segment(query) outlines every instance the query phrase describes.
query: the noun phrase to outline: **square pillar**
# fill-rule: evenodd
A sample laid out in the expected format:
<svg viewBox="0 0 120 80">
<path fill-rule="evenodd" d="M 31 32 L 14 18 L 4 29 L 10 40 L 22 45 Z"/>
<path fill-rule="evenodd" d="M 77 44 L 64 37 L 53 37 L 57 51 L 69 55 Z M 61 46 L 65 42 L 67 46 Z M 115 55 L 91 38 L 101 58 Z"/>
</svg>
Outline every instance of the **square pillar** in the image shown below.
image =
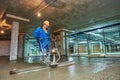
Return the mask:
<svg viewBox="0 0 120 80">
<path fill-rule="evenodd" d="M 16 61 L 17 60 L 18 48 L 18 41 L 19 27 L 19 22 L 17 22 L 13 21 L 12 25 L 11 38 L 10 51 L 10 55 L 9 60 L 12 61 Z"/>
<path fill-rule="evenodd" d="M 18 45 L 18 58 L 23 58 L 23 54 L 24 46 L 23 48 L 24 44 L 24 34 L 19 34 L 19 38 Z"/>
</svg>

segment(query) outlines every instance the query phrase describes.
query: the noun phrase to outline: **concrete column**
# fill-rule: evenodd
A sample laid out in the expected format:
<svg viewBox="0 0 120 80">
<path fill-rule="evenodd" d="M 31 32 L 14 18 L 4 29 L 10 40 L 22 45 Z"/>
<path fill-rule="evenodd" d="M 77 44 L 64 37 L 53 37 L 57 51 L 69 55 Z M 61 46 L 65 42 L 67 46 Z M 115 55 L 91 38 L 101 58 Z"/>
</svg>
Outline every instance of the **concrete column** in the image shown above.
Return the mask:
<svg viewBox="0 0 120 80">
<path fill-rule="evenodd" d="M 62 39 L 61 38 L 61 42 L 62 54 L 65 54 L 65 32 L 63 31 L 62 30 L 60 34 Z"/>
<path fill-rule="evenodd" d="M 15 22 L 15 20 L 12 24 L 11 38 L 11 42 L 10 51 L 10 56 L 9 60 L 12 61 L 14 60 L 15 62 L 17 60 L 18 46 L 18 40 L 19 26 L 19 22 Z"/>
<path fill-rule="evenodd" d="M 111 47 L 112 46 L 108 45 L 108 52 L 111 53 Z"/>
<path fill-rule="evenodd" d="M 67 32 L 66 34 L 66 52 L 68 56 L 69 54 L 69 40 L 67 35 L 69 34 Z"/>
<path fill-rule="evenodd" d="M 100 53 L 102 53 L 103 55 L 102 43 L 103 42 L 99 42 L 100 46 Z"/>
<path fill-rule="evenodd" d="M 88 55 L 91 55 L 91 46 L 90 39 L 89 38 L 90 34 L 86 34 L 87 38 L 87 49 Z"/>
<path fill-rule="evenodd" d="M 74 45 L 74 54 L 78 54 L 79 55 L 78 49 L 78 45 L 77 40 Z"/>
<path fill-rule="evenodd" d="M 87 45 L 88 55 L 91 55 L 91 46 L 90 41 L 91 40 L 87 39 Z"/>
<path fill-rule="evenodd" d="M 94 44 L 90 43 L 92 44 L 89 43 L 89 46 L 91 54 L 95 54 L 94 51 Z"/>
<path fill-rule="evenodd" d="M 21 58 L 23 57 L 23 52 L 24 46 L 23 48 L 24 44 L 24 34 L 20 34 L 19 36 L 18 49 L 18 57 Z"/>
</svg>

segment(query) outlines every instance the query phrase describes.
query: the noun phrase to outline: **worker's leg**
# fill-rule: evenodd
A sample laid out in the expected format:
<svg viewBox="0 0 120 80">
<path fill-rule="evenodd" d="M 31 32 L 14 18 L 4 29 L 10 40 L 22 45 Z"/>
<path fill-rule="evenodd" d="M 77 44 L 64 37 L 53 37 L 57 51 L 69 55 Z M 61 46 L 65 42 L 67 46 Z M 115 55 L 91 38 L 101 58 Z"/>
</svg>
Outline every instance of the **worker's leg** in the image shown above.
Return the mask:
<svg viewBox="0 0 120 80">
<path fill-rule="evenodd" d="M 49 47 L 50 47 L 48 42 L 43 42 L 42 48 L 43 46 L 44 50 L 43 53 L 44 51 L 44 55 L 45 59 L 50 60 Z"/>
<path fill-rule="evenodd" d="M 51 60 L 50 59 L 50 52 L 48 44 L 46 47 L 47 59 Z"/>
<path fill-rule="evenodd" d="M 39 50 L 41 54 L 41 60 L 44 61 L 44 54 L 43 50 L 41 46 L 43 45 L 38 42 L 39 46 Z"/>
</svg>

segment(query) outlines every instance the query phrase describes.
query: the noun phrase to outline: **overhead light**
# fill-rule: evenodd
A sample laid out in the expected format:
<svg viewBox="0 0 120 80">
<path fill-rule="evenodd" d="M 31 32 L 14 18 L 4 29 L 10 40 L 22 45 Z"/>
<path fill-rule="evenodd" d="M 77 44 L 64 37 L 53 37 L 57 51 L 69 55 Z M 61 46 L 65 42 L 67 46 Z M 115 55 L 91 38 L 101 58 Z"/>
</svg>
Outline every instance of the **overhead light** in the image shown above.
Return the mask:
<svg viewBox="0 0 120 80">
<path fill-rule="evenodd" d="M 87 43 L 87 41 L 80 41 L 82 42 L 78 42 L 81 43 Z"/>
<path fill-rule="evenodd" d="M 3 24 L 7 22 L 6 21 L 5 18 L 2 22 Z"/>
<path fill-rule="evenodd" d="M 75 41 L 70 40 L 69 42 L 71 43 Z"/>
<path fill-rule="evenodd" d="M 42 16 L 40 12 L 39 14 L 38 12 L 37 17 L 41 17 Z"/>
<path fill-rule="evenodd" d="M 99 32 L 100 32 L 103 30 L 101 29 L 96 30 Z"/>
<path fill-rule="evenodd" d="M 1 30 L 0 33 L 3 34 L 5 33 L 4 30 Z"/>
</svg>

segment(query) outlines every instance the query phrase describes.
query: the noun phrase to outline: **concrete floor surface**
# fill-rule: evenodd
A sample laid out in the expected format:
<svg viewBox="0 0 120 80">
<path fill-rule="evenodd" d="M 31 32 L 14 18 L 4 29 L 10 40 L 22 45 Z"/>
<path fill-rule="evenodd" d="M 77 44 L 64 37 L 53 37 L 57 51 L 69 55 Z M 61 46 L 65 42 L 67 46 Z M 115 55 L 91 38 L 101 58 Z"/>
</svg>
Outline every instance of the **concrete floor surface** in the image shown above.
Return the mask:
<svg viewBox="0 0 120 80">
<path fill-rule="evenodd" d="M 24 62 L 12 63 L 7 62 L 9 61 L 0 60 L 0 80 L 120 80 L 120 58 L 94 58 L 78 57 L 70 57 L 69 60 L 74 60 L 75 62 L 75 64 L 73 65 L 66 66 L 54 68 L 47 68 L 42 70 L 31 72 L 18 74 L 12 75 L 9 74 L 9 71 L 13 69 L 20 69 L 32 67 L 38 66 L 42 66 L 38 63 L 28 63 Z"/>
</svg>

